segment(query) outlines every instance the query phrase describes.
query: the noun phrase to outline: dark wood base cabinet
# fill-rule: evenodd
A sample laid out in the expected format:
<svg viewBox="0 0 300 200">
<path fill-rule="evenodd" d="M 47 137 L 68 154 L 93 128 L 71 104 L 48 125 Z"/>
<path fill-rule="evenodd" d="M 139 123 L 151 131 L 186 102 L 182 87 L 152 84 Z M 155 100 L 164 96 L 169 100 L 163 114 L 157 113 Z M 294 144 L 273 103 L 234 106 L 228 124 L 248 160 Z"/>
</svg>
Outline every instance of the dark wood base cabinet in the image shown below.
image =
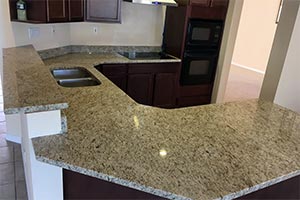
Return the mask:
<svg viewBox="0 0 300 200">
<path fill-rule="evenodd" d="M 138 199 L 149 200 L 147 199 L 163 200 L 164 198 L 119 185 L 88 176 L 67 170 L 63 170 L 64 200 L 82 200 L 95 199 L 99 200 L 118 199 Z M 300 200 L 300 176 L 293 178 L 288 180 L 266 188 L 242 197 L 235 199 L 238 200 Z"/>
<path fill-rule="evenodd" d="M 101 72 L 117 86 L 121 89 L 137 102 L 141 104 L 165 108 L 173 108 L 177 107 L 176 102 L 178 91 L 179 77 L 180 63 L 145 63 L 143 64 L 127 64 L 122 65 L 118 64 L 108 64 L 96 66 L 96 68 Z"/>
<path fill-rule="evenodd" d="M 123 186 L 112 183 L 88 176 L 66 170 L 63 170 L 64 200 L 86 200 L 91 199 L 96 200 L 111 200 L 122 199 L 135 200 L 139 199 L 148 200 L 152 199 L 159 200 L 165 200 L 164 198 L 133 189 Z"/>
<path fill-rule="evenodd" d="M 298 177 L 295 177 L 285 181 L 266 188 L 258 191 L 236 199 L 237 200 L 300 200 L 300 176 L 296 176 Z"/>
</svg>

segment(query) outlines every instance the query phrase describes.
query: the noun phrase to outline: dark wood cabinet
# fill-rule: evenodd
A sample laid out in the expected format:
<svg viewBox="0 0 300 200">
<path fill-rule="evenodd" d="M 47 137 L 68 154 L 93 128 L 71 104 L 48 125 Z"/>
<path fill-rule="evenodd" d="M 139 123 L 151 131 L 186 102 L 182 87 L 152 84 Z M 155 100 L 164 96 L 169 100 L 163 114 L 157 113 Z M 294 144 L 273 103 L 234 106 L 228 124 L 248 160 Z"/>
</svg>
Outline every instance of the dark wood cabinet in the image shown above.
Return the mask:
<svg viewBox="0 0 300 200">
<path fill-rule="evenodd" d="M 211 0 L 211 7 L 223 7 L 227 9 L 229 2 L 229 0 Z"/>
<path fill-rule="evenodd" d="M 88 21 L 101 22 L 111 22 L 120 23 L 121 21 L 121 0 L 86 0 L 86 20 Z"/>
<path fill-rule="evenodd" d="M 84 0 L 26 0 L 27 8 L 27 21 L 24 22 L 33 23 L 47 23 L 68 22 L 75 22 L 84 20 Z M 9 0 L 10 4 L 10 13 L 12 21 L 18 21 L 17 17 L 16 8 L 16 4 L 17 0 Z"/>
<path fill-rule="evenodd" d="M 171 73 L 159 73 L 155 75 L 154 84 L 153 104 L 153 105 L 157 107 L 172 108 L 176 105 L 176 100 L 177 80 L 177 74 Z"/>
<path fill-rule="evenodd" d="M 178 79 L 180 67 L 180 63 L 146 63 L 142 64 L 130 64 L 126 65 L 114 64 L 109 64 L 101 65 L 94 67 L 101 72 L 116 85 L 129 95 L 133 99 L 137 102 L 141 104 L 159 107 L 168 108 L 172 108 L 176 107 L 176 102 L 178 87 Z"/>
<path fill-rule="evenodd" d="M 148 105 L 152 105 L 153 87 L 153 75 L 151 74 L 132 74 L 128 75 L 128 81 L 127 94 L 133 99 L 137 102 L 141 104 Z"/>
<path fill-rule="evenodd" d="M 124 186 L 109 182 L 93 177 L 74 172 L 67 170 L 63 170 L 63 180 L 64 200 L 85 200 L 90 199 L 90 200 L 94 199 L 101 200 L 111 200 L 115 199 L 124 200 L 151 200 L 149 199 L 156 200 L 166 200 L 164 198 L 151 194 Z"/>
<path fill-rule="evenodd" d="M 50 22 L 65 22 L 69 21 L 69 16 L 68 1 L 66 0 L 46 0 L 47 6 L 47 21 Z M 29 12 L 30 12 L 29 8 L 28 11 Z"/>
<path fill-rule="evenodd" d="M 96 66 L 96 70 L 97 69 L 101 72 L 117 86 L 125 92 L 127 91 L 127 65 L 115 64 L 110 65 L 108 64 L 109 65 L 104 65 Z"/>
<path fill-rule="evenodd" d="M 76 21 L 83 21 L 84 19 L 84 0 L 68 0 L 69 4 L 69 21 L 75 22 Z"/>
<path fill-rule="evenodd" d="M 190 5 L 202 6 L 209 7 L 211 2 L 211 0 L 190 0 Z"/>
<path fill-rule="evenodd" d="M 230 0 L 190 0 L 190 3 L 189 4 L 193 6 L 197 6 L 210 7 L 225 7 L 227 8 L 229 1 Z"/>
</svg>

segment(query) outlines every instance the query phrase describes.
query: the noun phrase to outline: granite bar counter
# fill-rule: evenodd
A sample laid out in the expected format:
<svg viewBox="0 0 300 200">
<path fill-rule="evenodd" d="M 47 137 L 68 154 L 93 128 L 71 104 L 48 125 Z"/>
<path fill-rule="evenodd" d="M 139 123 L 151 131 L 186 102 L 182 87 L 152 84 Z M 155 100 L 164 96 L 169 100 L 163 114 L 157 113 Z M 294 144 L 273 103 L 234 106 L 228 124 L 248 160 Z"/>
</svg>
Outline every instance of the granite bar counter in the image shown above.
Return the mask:
<svg viewBox="0 0 300 200">
<path fill-rule="evenodd" d="M 106 63 L 126 63 L 131 61 L 115 53 L 89 54 L 84 53 L 68 54 L 48 59 L 42 63 L 32 47 L 22 47 L 4 51 L 5 64 L 4 68 L 8 68 L 14 57 L 30 57 L 31 65 L 43 68 L 41 73 L 35 68 L 15 68 L 8 73 L 4 73 L 4 79 L 11 78 L 13 83 L 24 82 L 25 87 L 16 86 L 12 90 L 8 81 L 4 87 L 4 99 L 8 109 L 18 109 L 23 106 L 18 102 L 12 105 L 7 103 L 22 98 L 24 91 L 35 90 L 35 97 L 27 97 L 32 106 L 40 107 L 40 101 L 33 99 L 43 95 L 42 87 L 36 92 L 34 85 L 27 84 L 28 80 L 14 74 L 21 70 L 29 74 L 34 72 L 35 76 L 48 82 L 41 86 L 46 90 L 58 94 L 57 101 L 49 99 L 50 105 L 62 104 L 69 106 L 59 108 L 64 110 L 67 119 L 68 129 L 67 133 L 32 138 L 36 159 L 42 162 L 124 186 L 170 199 L 233 199 L 291 178 L 300 175 L 300 115 L 294 112 L 269 102 L 257 100 L 175 109 L 164 109 L 141 105 L 137 103 L 94 68 L 95 65 Z M 64 88 L 57 85 L 55 81 L 50 81 L 50 68 L 74 67 L 75 66 L 84 67 L 103 83 L 99 86 L 80 88 Z M 47 70 L 49 75 L 45 75 Z"/>
</svg>

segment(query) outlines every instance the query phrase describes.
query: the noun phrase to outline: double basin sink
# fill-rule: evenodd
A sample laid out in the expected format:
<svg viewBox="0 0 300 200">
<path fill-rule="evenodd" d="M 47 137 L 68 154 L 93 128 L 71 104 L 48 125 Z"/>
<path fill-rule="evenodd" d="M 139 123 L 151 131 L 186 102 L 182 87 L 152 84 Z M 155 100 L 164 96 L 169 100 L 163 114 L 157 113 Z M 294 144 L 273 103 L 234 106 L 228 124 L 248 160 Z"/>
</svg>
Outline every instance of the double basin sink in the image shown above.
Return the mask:
<svg viewBox="0 0 300 200">
<path fill-rule="evenodd" d="M 53 76 L 56 80 L 58 84 L 64 87 L 77 87 L 96 86 L 101 84 L 101 83 L 98 79 L 93 76 L 87 69 L 80 67 L 75 67 L 73 68 L 59 69 L 55 69 L 51 70 L 51 72 Z"/>
</svg>

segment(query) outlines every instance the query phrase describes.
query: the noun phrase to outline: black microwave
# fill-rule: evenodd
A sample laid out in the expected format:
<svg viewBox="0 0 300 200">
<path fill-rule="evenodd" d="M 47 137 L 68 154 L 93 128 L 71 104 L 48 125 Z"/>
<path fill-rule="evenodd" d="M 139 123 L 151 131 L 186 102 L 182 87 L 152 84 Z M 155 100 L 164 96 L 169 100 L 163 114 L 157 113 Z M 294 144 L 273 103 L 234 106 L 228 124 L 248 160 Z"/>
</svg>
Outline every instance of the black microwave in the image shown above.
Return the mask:
<svg viewBox="0 0 300 200">
<path fill-rule="evenodd" d="M 187 33 L 186 44 L 186 50 L 194 50 L 206 48 L 215 49 L 219 48 L 222 38 L 224 22 L 223 21 L 213 20 L 190 19 L 189 21 Z"/>
</svg>

